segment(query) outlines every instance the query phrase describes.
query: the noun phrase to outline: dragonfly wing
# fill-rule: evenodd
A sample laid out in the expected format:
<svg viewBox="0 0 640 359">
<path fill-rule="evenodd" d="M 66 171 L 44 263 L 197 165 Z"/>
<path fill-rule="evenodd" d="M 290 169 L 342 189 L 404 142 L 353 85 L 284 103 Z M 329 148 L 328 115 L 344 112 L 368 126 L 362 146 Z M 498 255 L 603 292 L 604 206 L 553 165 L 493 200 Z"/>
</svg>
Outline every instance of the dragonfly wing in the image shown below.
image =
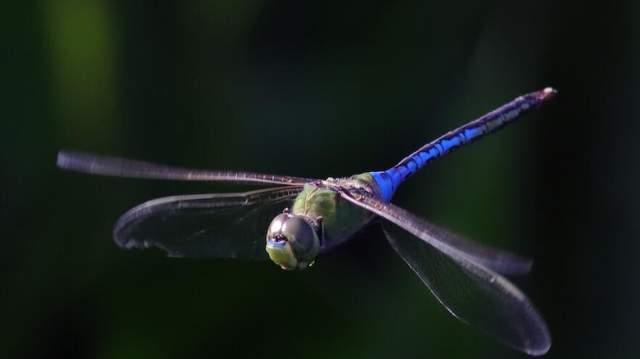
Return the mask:
<svg viewBox="0 0 640 359">
<path fill-rule="evenodd" d="M 120 217 L 114 228 L 114 240 L 121 247 L 126 249 L 155 247 L 165 250 L 170 257 L 207 257 L 253 259 L 260 260 L 268 258 L 265 248 L 265 236 L 270 221 L 287 206 L 303 187 L 280 187 L 242 193 L 204 194 L 174 196 L 155 199 L 141 204 L 133 208 Z"/>
<path fill-rule="evenodd" d="M 547 352 L 551 344 L 551 338 L 545 322 L 529 300 L 522 292 L 506 279 L 476 260 L 474 256 L 456 248 L 450 243 L 435 237 L 430 224 L 412 214 L 394 205 L 380 201 L 369 196 L 357 196 L 347 193 L 342 193 L 344 198 L 384 218 L 397 226 L 385 225 L 385 232 L 392 246 L 450 313 L 465 322 L 478 327 L 512 347 L 532 355 L 541 355 Z"/>
<path fill-rule="evenodd" d="M 219 181 L 240 183 L 294 185 L 301 185 L 317 180 L 306 178 L 274 175 L 240 171 L 222 171 L 193 169 L 169 166 L 141 161 L 107 156 L 101 156 L 87 153 L 68 151 L 59 151 L 57 159 L 57 167 L 64 169 L 84 173 L 108 176 L 168 180 L 199 181 Z"/>
<path fill-rule="evenodd" d="M 512 347 L 532 355 L 541 355 L 547 352 L 551 344 L 550 336 L 545 322 L 524 294 L 505 278 L 486 268 L 469 261 L 453 259 L 423 241 L 419 241 L 405 231 L 387 225 L 383 227 L 389 241 L 395 250 L 431 291 L 441 304 L 453 315 L 464 322 L 477 327 Z"/>
<path fill-rule="evenodd" d="M 527 274 L 533 265 L 531 260 L 506 251 L 482 245 L 464 238 L 426 221 L 407 211 L 390 203 L 382 202 L 372 197 L 364 195 L 352 195 L 342 192 L 343 197 L 357 205 L 367 209 L 405 229 L 424 241 L 455 258 L 462 257 L 479 264 L 493 271 L 507 275 Z"/>
<path fill-rule="evenodd" d="M 451 232 L 441 227 L 420 218 L 422 230 L 430 237 L 427 242 L 436 241 L 449 245 L 479 264 L 503 275 L 520 275 L 529 273 L 533 264 L 531 259 L 522 257 L 500 249 L 488 247 L 467 239 L 457 234 Z M 411 215 L 415 219 L 417 216 Z"/>
</svg>

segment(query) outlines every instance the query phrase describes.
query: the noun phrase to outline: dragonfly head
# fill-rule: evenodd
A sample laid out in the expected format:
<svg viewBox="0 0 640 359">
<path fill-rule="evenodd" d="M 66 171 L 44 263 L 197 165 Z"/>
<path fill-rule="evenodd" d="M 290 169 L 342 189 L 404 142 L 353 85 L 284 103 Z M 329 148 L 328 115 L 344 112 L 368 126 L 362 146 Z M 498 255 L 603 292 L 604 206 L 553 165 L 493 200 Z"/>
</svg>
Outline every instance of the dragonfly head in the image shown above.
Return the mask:
<svg viewBox="0 0 640 359">
<path fill-rule="evenodd" d="M 304 269 L 312 264 L 319 251 L 320 245 L 318 226 L 310 219 L 304 216 L 291 214 L 285 211 L 274 218 L 269 226 L 266 241 L 266 250 L 271 260 L 285 270 Z"/>
</svg>

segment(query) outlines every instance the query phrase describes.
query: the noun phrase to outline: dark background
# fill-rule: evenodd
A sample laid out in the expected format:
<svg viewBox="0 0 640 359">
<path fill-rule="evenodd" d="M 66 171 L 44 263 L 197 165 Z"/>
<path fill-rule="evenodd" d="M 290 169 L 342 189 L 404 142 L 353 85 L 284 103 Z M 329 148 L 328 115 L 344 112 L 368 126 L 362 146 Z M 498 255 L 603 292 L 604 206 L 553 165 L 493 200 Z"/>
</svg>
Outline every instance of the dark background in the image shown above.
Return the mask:
<svg viewBox="0 0 640 359">
<path fill-rule="evenodd" d="M 432 164 L 399 190 L 395 203 L 482 242 L 513 250 L 536 259 L 532 275 L 516 280 L 548 321 L 554 341 L 548 358 L 636 358 L 640 349 L 638 267 L 639 154 L 640 8 L 637 2 L 471 1 L 340 2 L 336 1 L 51 1 L 15 2 L 3 6 L 2 55 L 0 138 L 2 246 L 0 250 L 0 357 L 7 358 L 176 358 L 233 357 L 316 358 L 525 358 L 452 318 L 402 262 L 375 229 L 369 229 L 337 253 L 324 257 L 310 271 L 287 273 L 268 263 L 215 260 L 166 259 L 160 252 L 122 252 L 111 241 L 111 226 L 120 214 L 137 203 L 162 195 L 237 190 L 245 187 L 104 178 L 61 172 L 55 168 L 56 151 L 67 148 L 195 167 L 247 170 L 323 178 L 386 168 L 427 141 L 523 93 L 553 85 L 561 92 L 555 101 L 507 129 Z"/>
</svg>

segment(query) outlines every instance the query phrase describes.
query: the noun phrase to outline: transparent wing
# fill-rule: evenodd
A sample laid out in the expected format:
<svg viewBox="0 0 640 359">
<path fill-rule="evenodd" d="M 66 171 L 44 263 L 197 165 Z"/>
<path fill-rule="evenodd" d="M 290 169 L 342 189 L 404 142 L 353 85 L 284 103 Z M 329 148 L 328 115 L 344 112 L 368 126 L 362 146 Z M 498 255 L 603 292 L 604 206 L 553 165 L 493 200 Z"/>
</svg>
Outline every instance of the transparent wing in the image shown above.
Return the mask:
<svg viewBox="0 0 640 359">
<path fill-rule="evenodd" d="M 144 203 L 133 208 L 120 217 L 114 228 L 114 240 L 121 247 L 126 249 L 155 247 L 165 250 L 170 257 L 207 257 L 253 259 L 259 260 L 268 258 L 265 249 L 265 236 L 270 221 L 289 204 L 296 195 L 301 191 L 303 187 L 280 187 L 243 193 L 203 194 L 175 196 L 156 199 Z"/>
<path fill-rule="evenodd" d="M 529 273 L 532 265 L 532 261 L 506 251 L 482 245 L 459 236 L 416 216 L 409 212 L 392 204 L 383 202 L 366 195 L 348 194 L 342 191 L 342 196 L 359 206 L 363 207 L 404 228 L 409 225 L 415 224 L 420 235 L 412 233 L 433 246 L 455 258 L 465 258 L 496 272 L 507 275 L 516 275 Z M 393 220 L 387 217 L 393 217 Z"/>
<path fill-rule="evenodd" d="M 496 337 L 507 345 L 532 355 L 541 355 L 547 352 L 551 344 L 549 332 L 541 316 L 522 292 L 503 277 L 484 267 L 465 260 L 455 260 L 422 241 L 417 240 L 407 232 L 401 231 L 396 227 L 390 228 L 387 224 L 384 228 L 389 241 L 395 250 L 450 313 L 459 319 L 480 329 Z"/>
<path fill-rule="evenodd" d="M 478 327 L 508 345 L 531 355 L 541 355 L 547 352 L 551 344 L 550 334 L 544 321 L 527 297 L 509 281 L 462 251 L 453 247 L 451 243 L 436 238 L 431 225 L 403 209 L 368 196 L 355 196 L 343 192 L 343 197 L 355 204 L 371 211 L 399 227 L 385 224 L 385 232 L 392 246 L 402 258 L 451 314 L 465 322 Z"/>
<path fill-rule="evenodd" d="M 171 180 L 198 181 L 221 181 L 243 183 L 275 184 L 286 185 L 301 185 L 305 183 L 315 181 L 315 179 L 275 175 L 238 171 L 223 171 L 192 169 L 162 165 L 142 161 L 70 151 L 59 151 L 57 159 L 57 167 L 64 169 L 84 173 L 108 176 L 137 178 Z"/>
<path fill-rule="evenodd" d="M 428 242 L 436 241 L 450 246 L 462 255 L 466 256 L 471 260 L 500 274 L 507 275 L 521 275 L 529 273 L 533 263 L 531 259 L 522 257 L 507 251 L 482 245 L 467 239 L 420 218 L 422 230 L 428 234 L 429 240 L 424 240 Z M 409 212 L 402 210 L 408 214 Z"/>
</svg>

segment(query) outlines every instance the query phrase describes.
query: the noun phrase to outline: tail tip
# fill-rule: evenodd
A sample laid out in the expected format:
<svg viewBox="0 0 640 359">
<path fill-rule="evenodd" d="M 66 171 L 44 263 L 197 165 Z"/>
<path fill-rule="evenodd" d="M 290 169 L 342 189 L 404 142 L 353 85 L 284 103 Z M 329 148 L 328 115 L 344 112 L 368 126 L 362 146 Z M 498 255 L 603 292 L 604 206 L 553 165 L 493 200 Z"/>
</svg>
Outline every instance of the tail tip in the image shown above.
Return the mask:
<svg viewBox="0 0 640 359">
<path fill-rule="evenodd" d="M 558 92 L 555 88 L 551 87 L 547 87 L 540 91 L 539 92 L 539 98 L 542 100 L 546 100 L 550 99 L 554 97 L 558 94 Z"/>
<path fill-rule="evenodd" d="M 56 164 L 57 167 L 63 169 L 67 167 L 67 163 L 68 163 L 66 152 L 63 150 L 62 150 L 57 153 Z"/>
</svg>

